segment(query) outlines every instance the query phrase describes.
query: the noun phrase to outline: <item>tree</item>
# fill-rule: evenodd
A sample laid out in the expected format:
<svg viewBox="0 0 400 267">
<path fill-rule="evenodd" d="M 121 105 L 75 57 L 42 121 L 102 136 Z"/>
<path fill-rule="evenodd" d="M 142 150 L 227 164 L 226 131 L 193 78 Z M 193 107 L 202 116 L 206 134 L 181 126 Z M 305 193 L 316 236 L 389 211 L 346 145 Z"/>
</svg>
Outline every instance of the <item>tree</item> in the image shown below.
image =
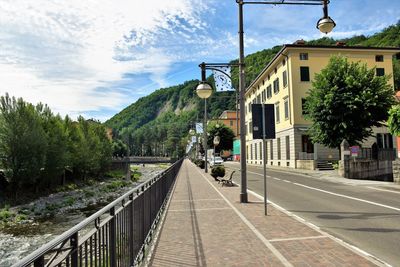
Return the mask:
<svg viewBox="0 0 400 267">
<path fill-rule="evenodd" d="M 329 63 L 320 73 L 315 75 L 315 78 L 312 84 L 313 88 L 309 92 L 305 103 L 306 119 L 311 120 L 313 123 L 309 130 L 309 134 L 314 142 L 320 143 L 331 148 L 338 148 L 344 138 L 351 144 L 358 144 L 372 134 L 371 126 L 381 126 L 381 122 L 387 119 L 388 111 L 393 103 L 393 90 L 388 83 L 389 76 L 375 76 L 375 69 L 368 69 L 366 65 L 359 62 L 349 62 L 345 57 L 335 56 L 330 59 Z"/>
<path fill-rule="evenodd" d="M 209 147 L 213 147 L 214 146 L 213 142 L 214 138 L 214 136 L 219 136 L 220 138 L 220 142 L 218 146 L 216 146 L 216 152 L 220 152 L 222 150 L 231 150 L 233 147 L 233 141 L 235 136 L 233 132 L 230 128 L 225 125 L 220 123 L 217 128 L 217 123 L 213 124 L 209 124 L 207 131 L 208 130 L 207 146 Z"/>
<path fill-rule="evenodd" d="M 47 146 L 45 133 L 42 127 L 40 118 L 37 111 L 33 105 L 25 102 L 21 98 L 17 99 L 11 97 L 7 94 L 0 98 L 0 154 L 1 166 L 5 171 L 5 175 L 11 186 L 11 191 L 16 195 L 18 190 L 24 187 L 38 189 L 37 185 L 41 175 L 41 171 L 44 167 L 46 150 Z"/>
<path fill-rule="evenodd" d="M 397 104 L 390 109 L 389 114 L 388 124 L 390 132 L 394 135 L 399 136 L 400 136 L 400 104 Z"/>
</svg>

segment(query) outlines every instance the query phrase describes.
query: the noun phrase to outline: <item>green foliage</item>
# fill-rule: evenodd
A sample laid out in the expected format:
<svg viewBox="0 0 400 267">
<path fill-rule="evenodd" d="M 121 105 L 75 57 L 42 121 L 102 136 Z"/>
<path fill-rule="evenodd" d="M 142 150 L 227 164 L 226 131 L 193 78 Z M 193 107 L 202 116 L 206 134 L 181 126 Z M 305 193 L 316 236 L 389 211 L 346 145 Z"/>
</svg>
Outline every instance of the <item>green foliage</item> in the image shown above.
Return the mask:
<svg viewBox="0 0 400 267">
<path fill-rule="evenodd" d="M 128 147 L 122 140 L 116 139 L 117 140 L 113 140 L 112 144 L 113 156 L 116 157 L 121 157 L 126 156 L 128 151 Z"/>
<path fill-rule="evenodd" d="M 214 124 L 209 124 L 207 130 L 209 134 L 208 135 L 208 139 L 207 146 L 211 148 L 212 147 L 214 147 L 213 140 L 215 136 L 219 136 L 220 137 L 220 141 L 219 145 L 215 147 L 216 153 L 218 153 L 222 150 L 231 150 L 233 147 L 233 142 L 235 135 L 231 129 L 225 125 L 220 123 L 212 123 Z M 215 126 L 218 124 L 219 127 Z"/>
<path fill-rule="evenodd" d="M 398 104 L 397 104 L 391 108 L 389 112 L 388 126 L 390 131 L 393 135 L 400 136 L 400 105 Z"/>
<path fill-rule="evenodd" d="M 213 176 L 215 178 L 220 177 L 224 177 L 225 175 L 225 170 L 224 166 L 216 166 L 211 169 L 211 176 Z"/>
<path fill-rule="evenodd" d="M 128 144 L 132 155 L 155 156 L 163 155 L 174 156 L 182 155 L 184 151 L 181 140 L 185 137 L 193 121 L 201 121 L 203 117 L 204 101 L 198 98 L 195 91 L 198 81 L 192 80 L 176 86 L 160 89 L 130 105 L 105 123 L 109 127 L 115 130 L 117 138 L 121 139 Z M 387 46 L 400 47 L 400 22 L 369 37 L 362 35 L 338 40 L 326 37 L 306 42 L 310 45 L 334 45 L 339 41 L 352 46 Z M 246 68 L 246 87 L 250 84 L 273 58 L 283 46 L 276 46 L 246 56 L 245 60 Z M 209 117 L 216 118 L 225 110 L 235 110 L 235 92 L 214 93 L 207 101 L 208 105 L 207 112 Z M 394 58 L 394 74 L 395 88 L 400 89 L 400 61 Z M 234 88 L 238 88 L 238 68 L 232 68 L 232 80 Z M 211 75 L 207 80 L 213 84 L 213 79 Z M 237 59 L 230 62 L 237 63 Z"/>
<path fill-rule="evenodd" d="M 39 103 L 36 107 L 21 98 L 17 99 L 6 94 L 0 98 L 0 167 L 4 170 L 5 176 L 10 185 L 9 191 L 16 195 L 19 190 L 30 191 L 34 194 L 43 189 L 47 190 L 58 186 L 65 169 L 73 170 L 76 178 L 85 178 L 89 175 L 97 176 L 105 171 L 110 164 L 112 149 L 110 141 L 106 134 L 106 128 L 98 122 L 85 120 L 81 116 L 76 123 L 67 118 L 63 119 L 58 115 L 54 115 L 48 106 Z"/>
<path fill-rule="evenodd" d="M 75 198 L 70 196 L 70 197 L 65 198 L 63 203 L 65 207 L 66 206 L 70 206 L 74 204 L 76 200 Z"/>
<path fill-rule="evenodd" d="M 337 148 L 344 138 L 351 144 L 357 144 L 370 135 L 372 126 L 380 126 L 382 121 L 387 120 L 387 113 L 393 102 L 393 90 L 387 83 L 389 77 L 385 76 L 379 77 L 375 76 L 375 69 L 368 69 L 366 64 L 356 63 L 350 63 L 345 57 L 335 56 L 330 59 L 329 64 L 318 74 L 316 74 L 314 81 L 306 99 L 306 109 L 307 113 L 306 118 L 313 121 L 313 123 L 309 130 L 310 136 L 314 142 L 320 143 L 332 148 Z"/>
</svg>

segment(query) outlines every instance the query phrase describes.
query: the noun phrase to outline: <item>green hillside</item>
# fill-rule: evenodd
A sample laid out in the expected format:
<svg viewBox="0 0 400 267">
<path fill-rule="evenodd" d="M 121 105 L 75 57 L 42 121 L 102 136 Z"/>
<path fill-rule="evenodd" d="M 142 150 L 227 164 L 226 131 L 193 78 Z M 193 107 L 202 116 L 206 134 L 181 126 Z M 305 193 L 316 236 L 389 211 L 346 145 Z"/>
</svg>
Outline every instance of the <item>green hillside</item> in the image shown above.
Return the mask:
<svg viewBox="0 0 400 267">
<path fill-rule="evenodd" d="M 200 121 L 203 117 L 204 103 L 196 96 L 195 89 L 199 80 L 191 80 L 179 85 L 157 90 L 151 94 L 140 99 L 126 108 L 106 122 L 105 125 L 114 129 L 115 134 L 130 144 L 131 154 L 157 155 L 163 152 L 171 155 L 178 152 L 182 153 L 184 145 L 179 143 L 189 130 L 194 121 Z M 339 41 L 352 46 L 385 46 L 400 47 L 400 21 L 397 24 L 389 27 L 380 32 L 368 37 L 363 35 L 345 39 L 337 40 L 330 38 L 323 38 L 306 42 L 312 45 L 334 45 Z M 246 84 L 248 85 L 262 70 L 281 48 L 283 46 L 277 46 L 248 55 L 245 59 L 246 69 Z M 212 94 L 208 102 L 208 111 L 209 117 L 216 118 L 226 109 L 235 109 L 235 93 L 231 92 Z M 400 61 L 396 59 L 394 65 L 395 88 L 400 88 Z M 238 83 L 238 68 L 232 70 L 233 83 L 236 87 Z"/>
</svg>

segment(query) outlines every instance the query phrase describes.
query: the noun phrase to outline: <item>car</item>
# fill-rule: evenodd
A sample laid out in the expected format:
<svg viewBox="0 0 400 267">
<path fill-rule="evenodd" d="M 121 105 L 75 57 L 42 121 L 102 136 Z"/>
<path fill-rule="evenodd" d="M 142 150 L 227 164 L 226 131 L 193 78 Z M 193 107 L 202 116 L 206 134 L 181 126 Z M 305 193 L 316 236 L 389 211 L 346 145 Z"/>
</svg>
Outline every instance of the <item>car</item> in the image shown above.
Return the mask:
<svg viewBox="0 0 400 267">
<path fill-rule="evenodd" d="M 213 158 L 215 157 L 210 157 L 208 160 L 208 162 L 211 167 L 215 165 L 222 165 L 224 161 L 223 160 L 221 157 L 217 156 L 218 157 Z"/>
</svg>

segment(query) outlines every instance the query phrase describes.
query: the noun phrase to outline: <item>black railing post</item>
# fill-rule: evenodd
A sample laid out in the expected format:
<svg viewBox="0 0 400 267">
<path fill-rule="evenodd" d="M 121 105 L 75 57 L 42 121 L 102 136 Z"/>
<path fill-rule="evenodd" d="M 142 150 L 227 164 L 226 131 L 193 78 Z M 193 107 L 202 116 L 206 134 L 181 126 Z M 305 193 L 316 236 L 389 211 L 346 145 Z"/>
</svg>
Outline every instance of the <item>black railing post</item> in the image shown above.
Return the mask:
<svg viewBox="0 0 400 267">
<path fill-rule="evenodd" d="M 115 211 L 115 207 L 112 207 L 110 210 L 110 216 L 112 216 L 111 220 L 110 221 L 110 228 L 109 232 L 110 236 L 109 238 L 110 242 L 109 247 L 110 245 L 110 266 L 116 266 L 117 259 L 116 258 L 116 244 L 117 246 L 116 237 L 116 224 Z"/>
<path fill-rule="evenodd" d="M 79 244 L 78 239 L 78 234 L 77 232 L 72 235 L 70 241 L 71 249 L 71 267 L 78 267 L 78 248 Z"/>
<path fill-rule="evenodd" d="M 134 253 L 134 193 L 132 193 L 129 197 L 129 198 L 131 201 L 129 211 L 129 217 L 128 221 L 129 227 L 129 249 L 130 261 L 130 265 L 131 267 L 134 263 L 135 256 Z"/>
<path fill-rule="evenodd" d="M 34 263 L 34 267 L 44 267 L 45 265 L 44 261 L 44 257 L 42 254 L 42 256 L 35 260 Z"/>
</svg>

